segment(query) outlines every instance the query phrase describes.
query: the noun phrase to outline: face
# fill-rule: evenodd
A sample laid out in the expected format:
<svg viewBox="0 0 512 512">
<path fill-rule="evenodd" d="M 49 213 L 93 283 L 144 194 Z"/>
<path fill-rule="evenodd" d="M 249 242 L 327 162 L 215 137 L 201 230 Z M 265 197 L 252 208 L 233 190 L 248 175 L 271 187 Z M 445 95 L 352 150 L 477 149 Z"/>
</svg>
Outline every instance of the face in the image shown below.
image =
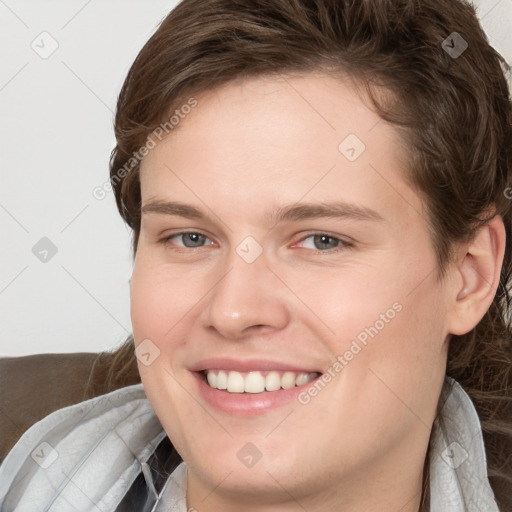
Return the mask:
<svg viewBox="0 0 512 512">
<path fill-rule="evenodd" d="M 340 493 L 347 505 L 363 495 L 369 500 L 374 492 L 368 482 L 402 479 L 418 485 L 446 364 L 447 293 L 436 272 L 436 260 L 428 229 L 424 204 L 404 178 L 406 163 L 404 144 L 394 129 L 379 118 L 348 82 L 315 73 L 286 78 L 261 77 L 232 83 L 197 97 L 197 104 L 181 121 L 177 128 L 145 156 L 141 166 L 142 222 L 131 285 L 131 312 L 136 347 L 147 355 L 138 361 L 141 378 L 148 397 L 162 425 L 189 467 L 189 494 L 208 495 L 208 504 L 230 498 L 283 501 L 291 496 L 302 503 L 321 503 Z"/>
</svg>

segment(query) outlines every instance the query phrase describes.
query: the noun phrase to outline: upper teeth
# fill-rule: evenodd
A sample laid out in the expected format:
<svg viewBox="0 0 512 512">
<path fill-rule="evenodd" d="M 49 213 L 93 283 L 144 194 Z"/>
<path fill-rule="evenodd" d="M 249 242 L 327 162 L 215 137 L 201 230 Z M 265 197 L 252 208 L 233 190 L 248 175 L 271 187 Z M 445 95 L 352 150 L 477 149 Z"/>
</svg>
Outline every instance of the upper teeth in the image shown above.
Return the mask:
<svg viewBox="0 0 512 512">
<path fill-rule="evenodd" d="M 287 389 L 305 384 L 317 377 L 318 373 L 300 373 L 289 371 L 284 372 L 272 371 L 268 372 L 252 371 L 245 373 L 241 373 L 236 371 L 218 370 L 206 370 L 206 374 L 208 383 L 211 387 L 221 390 L 226 390 L 232 393 L 260 393 L 264 391 L 275 391 L 282 388 Z"/>
</svg>

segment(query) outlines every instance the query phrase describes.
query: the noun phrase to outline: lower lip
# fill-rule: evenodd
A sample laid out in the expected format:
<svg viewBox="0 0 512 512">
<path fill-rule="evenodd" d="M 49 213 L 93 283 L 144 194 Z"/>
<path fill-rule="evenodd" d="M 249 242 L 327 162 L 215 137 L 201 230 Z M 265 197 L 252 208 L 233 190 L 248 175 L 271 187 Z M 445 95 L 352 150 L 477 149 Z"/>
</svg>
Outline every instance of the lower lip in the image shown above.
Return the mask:
<svg viewBox="0 0 512 512">
<path fill-rule="evenodd" d="M 315 383 L 320 376 L 301 386 L 296 386 L 292 388 L 273 391 L 266 391 L 259 393 L 231 393 L 224 390 L 219 390 L 211 387 L 205 382 L 204 375 L 200 372 L 192 372 L 198 384 L 199 391 L 207 403 L 218 410 L 231 414 L 243 416 L 256 416 L 289 403 L 294 400 L 298 401 L 297 396 L 303 391 Z"/>
</svg>

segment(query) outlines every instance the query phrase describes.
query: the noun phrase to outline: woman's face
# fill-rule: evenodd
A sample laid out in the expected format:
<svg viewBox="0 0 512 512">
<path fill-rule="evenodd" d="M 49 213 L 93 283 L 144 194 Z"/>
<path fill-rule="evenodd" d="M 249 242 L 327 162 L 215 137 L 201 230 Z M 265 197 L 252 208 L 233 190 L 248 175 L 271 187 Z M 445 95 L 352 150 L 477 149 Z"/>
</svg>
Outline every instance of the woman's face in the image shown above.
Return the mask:
<svg viewBox="0 0 512 512">
<path fill-rule="evenodd" d="M 184 108 L 178 125 L 144 157 L 141 167 L 142 222 L 131 286 L 131 312 L 141 378 L 148 397 L 167 434 L 189 466 L 189 496 L 204 497 L 203 511 L 229 498 L 275 502 L 291 500 L 313 506 L 336 498 L 338 503 L 385 503 L 377 486 L 408 482 L 409 490 L 421 486 L 421 470 L 445 370 L 446 338 L 449 333 L 447 288 L 437 280 L 436 260 L 428 229 L 424 204 L 404 180 L 405 152 L 397 132 L 372 112 L 348 83 L 318 73 L 289 78 L 258 78 L 235 82 L 199 96 L 195 108 Z M 402 504 L 420 499 L 404 492 Z"/>
</svg>

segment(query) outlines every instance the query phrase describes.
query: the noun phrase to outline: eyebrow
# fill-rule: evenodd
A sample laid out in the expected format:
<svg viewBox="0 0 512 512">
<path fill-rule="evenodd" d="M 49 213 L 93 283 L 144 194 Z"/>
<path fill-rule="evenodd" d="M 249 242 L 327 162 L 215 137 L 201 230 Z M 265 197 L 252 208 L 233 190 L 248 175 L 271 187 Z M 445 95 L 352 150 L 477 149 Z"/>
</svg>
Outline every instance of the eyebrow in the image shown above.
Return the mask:
<svg viewBox="0 0 512 512">
<path fill-rule="evenodd" d="M 179 216 L 191 219 L 205 219 L 206 217 L 200 210 L 192 206 L 183 203 L 157 200 L 149 202 L 142 206 L 141 213 L 144 214 L 148 214 L 153 213 L 165 215 Z"/>
<path fill-rule="evenodd" d="M 280 207 L 267 214 L 266 219 L 270 224 L 286 221 L 297 221 L 315 218 L 346 218 L 360 220 L 383 222 L 385 219 L 376 211 L 370 208 L 351 203 L 339 201 L 334 202 L 314 203 L 306 203 L 294 204 Z M 195 220 L 205 220 L 208 218 L 202 211 L 195 207 L 184 203 L 158 200 L 154 200 L 143 205 L 141 210 L 142 214 L 148 214 L 153 213 L 165 215 L 178 216 Z"/>
<path fill-rule="evenodd" d="M 373 209 L 355 204 L 339 201 L 334 202 L 316 203 L 303 203 L 280 207 L 273 211 L 267 218 L 270 222 L 293 221 L 307 220 L 313 218 L 348 218 L 357 220 L 384 221 L 383 217 Z"/>
</svg>

